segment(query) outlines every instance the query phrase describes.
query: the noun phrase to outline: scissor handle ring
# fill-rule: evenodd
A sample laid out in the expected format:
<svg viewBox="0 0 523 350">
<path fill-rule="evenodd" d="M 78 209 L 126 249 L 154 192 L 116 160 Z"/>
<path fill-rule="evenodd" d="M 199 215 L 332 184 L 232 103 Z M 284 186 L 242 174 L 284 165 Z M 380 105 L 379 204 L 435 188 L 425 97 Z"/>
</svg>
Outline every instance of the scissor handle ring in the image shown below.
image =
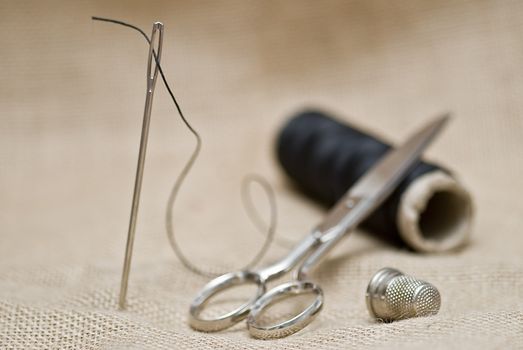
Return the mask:
<svg viewBox="0 0 523 350">
<path fill-rule="evenodd" d="M 190 307 L 189 318 L 189 323 L 191 327 L 199 331 L 210 332 L 219 331 L 228 328 L 244 319 L 250 311 L 251 307 L 259 297 L 265 293 L 266 288 L 258 273 L 243 271 L 239 271 L 225 274 L 212 280 L 204 287 L 193 301 Z M 200 315 L 209 299 L 213 296 L 231 287 L 249 283 L 254 283 L 258 286 L 255 296 L 251 299 L 234 310 L 226 314 L 220 316 L 216 318 L 208 319 L 201 318 Z"/>
<path fill-rule="evenodd" d="M 295 281 L 280 285 L 270 290 L 254 303 L 247 319 L 247 325 L 250 333 L 254 338 L 267 339 L 281 338 L 293 334 L 307 326 L 317 315 L 323 306 L 323 293 L 321 288 L 317 285 L 311 282 Z M 290 319 L 274 325 L 266 326 L 261 326 L 258 322 L 258 318 L 263 310 L 271 304 L 281 299 L 294 295 L 309 293 L 312 292 L 317 295 L 313 303 L 300 313 L 294 317 Z"/>
</svg>

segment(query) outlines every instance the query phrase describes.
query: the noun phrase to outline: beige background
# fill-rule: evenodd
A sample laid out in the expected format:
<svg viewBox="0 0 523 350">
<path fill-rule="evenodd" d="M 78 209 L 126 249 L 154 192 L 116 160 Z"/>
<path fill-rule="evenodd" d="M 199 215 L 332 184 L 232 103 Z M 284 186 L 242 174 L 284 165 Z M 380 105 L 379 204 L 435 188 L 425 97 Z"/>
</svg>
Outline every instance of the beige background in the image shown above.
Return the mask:
<svg viewBox="0 0 523 350">
<path fill-rule="evenodd" d="M 0 348 L 28 349 L 169 348 L 388 348 L 523 348 L 523 201 L 523 4 L 519 1 L 251 1 L 6 1 L 0 5 Z M 195 143 L 181 124 L 162 85 L 158 85 L 155 103 L 127 312 L 115 311 L 145 92 L 146 45 L 135 31 L 89 20 L 92 14 L 129 21 L 149 31 L 153 20 L 165 22 L 163 66 L 186 113 L 205 140 L 203 154 L 183 191 L 175 213 L 179 242 L 196 263 L 224 270 L 242 266 L 262 241 L 243 214 L 239 198 L 239 183 L 245 174 L 255 172 L 267 177 L 277 190 L 280 218 L 278 234 L 296 240 L 323 217 L 324 210 L 292 191 L 273 158 L 274 135 L 287 116 L 305 106 L 322 107 L 397 142 L 434 114 L 450 109 L 455 120 L 428 153 L 428 157 L 445 163 L 460 175 L 476 197 L 477 216 L 471 244 L 463 252 L 439 256 L 423 256 L 384 245 L 361 233 L 354 234 L 322 265 L 315 277 L 326 293 L 325 309 L 310 328 L 283 340 L 267 342 L 250 339 L 243 325 L 215 334 L 201 334 L 189 329 L 185 318 L 191 298 L 207 279 L 187 272 L 169 249 L 164 230 L 164 210 L 169 188 Z M 387 264 L 434 283 L 444 296 L 440 313 L 432 318 L 408 320 L 385 325 L 371 322 L 364 305 L 364 290 L 372 273 Z M 275 245 L 263 262 L 270 262 L 287 251 Z"/>
</svg>

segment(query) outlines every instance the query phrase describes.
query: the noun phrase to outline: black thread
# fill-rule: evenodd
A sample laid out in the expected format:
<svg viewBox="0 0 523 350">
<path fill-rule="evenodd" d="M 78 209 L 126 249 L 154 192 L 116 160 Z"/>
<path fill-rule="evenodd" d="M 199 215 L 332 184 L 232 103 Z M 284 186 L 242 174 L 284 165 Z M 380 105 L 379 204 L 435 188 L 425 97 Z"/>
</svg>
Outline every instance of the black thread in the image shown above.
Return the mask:
<svg viewBox="0 0 523 350">
<path fill-rule="evenodd" d="M 196 140 L 196 145 L 189 159 L 176 179 L 169 196 L 167 204 L 165 221 L 167 234 L 171 247 L 177 256 L 186 268 L 200 275 L 207 276 L 214 276 L 223 274 L 223 272 L 215 272 L 208 269 L 198 267 L 188 259 L 176 242 L 173 227 L 172 215 L 173 207 L 179 191 L 186 177 L 192 168 L 200 152 L 202 145 L 202 141 L 200 135 L 192 126 L 185 117 L 179 104 L 167 81 L 155 50 L 153 50 L 153 55 L 164 85 L 168 92 L 173 102 L 182 121 L 194 136 Z M 260 176 L 251 175 L 244 178 L 244 184 L 241 188 L 244 207 L 251 221 L 257 228 L 261 227 L 259 220 L 260 216 L 255 207 L 251 205 L 252 201 L 246 202 L 248 187 L 253 183 L 258 183 L 265 192 L 267 196 L 271 210 L 269 223 L 266 227 L 266 238 L 264 243 L 258 252 L 254 256 L 252 260 L 242 269 L 248 269 L 254 266 L 261 260 L 268 250 L 274 238 L 277 224 L 277 213 L 275 196 L 272 188 L 268 182 Z M 107 22 L 124 26 L 136 30 L 144 37 L 148 44 L 152 42 L 145 32 L 137 26 L 118 20 L 93 16 L 92 20 Z"/>
</svg>

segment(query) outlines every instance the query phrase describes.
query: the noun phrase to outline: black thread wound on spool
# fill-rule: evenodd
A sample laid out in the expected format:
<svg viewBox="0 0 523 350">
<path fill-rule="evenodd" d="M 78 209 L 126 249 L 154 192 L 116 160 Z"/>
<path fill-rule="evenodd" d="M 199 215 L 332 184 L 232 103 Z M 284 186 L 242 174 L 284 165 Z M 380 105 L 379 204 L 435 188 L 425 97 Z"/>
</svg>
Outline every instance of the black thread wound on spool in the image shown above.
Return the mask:
<svg viewBox="0 0 523 350">
<path fill-rule="evenodd" d="M 287 174 L 298 186 L 308 196 L 331 207 L 363 174 L 365 174 L 391 146 L 375 137 L 362 132 L 351 126 L 340 122 L 320 111 L 310 110 L 298 114 L 290 119 L 282 129 L 278 137 L 276 151 L 279 162 Z M 424 162 L 419 162 L 412 169 L 398 187 L 384 203 L 370 215 L 368 219 L 362 224 L 364 228 L 390 241 L 401 242 L 398 232 L 396 218 L 401 195 L 415 179 L 429 172 L 436 170 L 449 171 L 436 165 Z"/>
</svg>

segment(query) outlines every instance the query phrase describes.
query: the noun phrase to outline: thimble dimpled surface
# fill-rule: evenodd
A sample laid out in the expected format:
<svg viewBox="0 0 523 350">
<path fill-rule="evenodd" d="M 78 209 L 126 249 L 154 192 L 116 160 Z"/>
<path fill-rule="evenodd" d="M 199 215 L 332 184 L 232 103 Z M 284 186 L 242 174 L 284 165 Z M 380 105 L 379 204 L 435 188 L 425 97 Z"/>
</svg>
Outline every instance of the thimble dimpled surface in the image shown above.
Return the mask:
<svg viewBox="0 0 523 350">
<path fill-rule="evenodd" d="M 369 312 L 373 317 L 387 322 L 397 320 L 413 317 L 434 315 L 438 312 L 441 304 L 441 298 L 437 289 L 429 283 L 407 275 L 393 268 L 383 268 L 374 274 L 367 288 L 366 299 Z"/>
<path fill-rule="evenodd" d="M 402 319 L 411 317 L 432 315 L 437 313 L 439 309 L 441 301 L 440 295 L 436 288 L 426 282 L 422 281 L 410 276 L 403 275 L 392 279 L 386 289 L 385 296 L 390 308 L 393 319 Z"/>
</svg>

